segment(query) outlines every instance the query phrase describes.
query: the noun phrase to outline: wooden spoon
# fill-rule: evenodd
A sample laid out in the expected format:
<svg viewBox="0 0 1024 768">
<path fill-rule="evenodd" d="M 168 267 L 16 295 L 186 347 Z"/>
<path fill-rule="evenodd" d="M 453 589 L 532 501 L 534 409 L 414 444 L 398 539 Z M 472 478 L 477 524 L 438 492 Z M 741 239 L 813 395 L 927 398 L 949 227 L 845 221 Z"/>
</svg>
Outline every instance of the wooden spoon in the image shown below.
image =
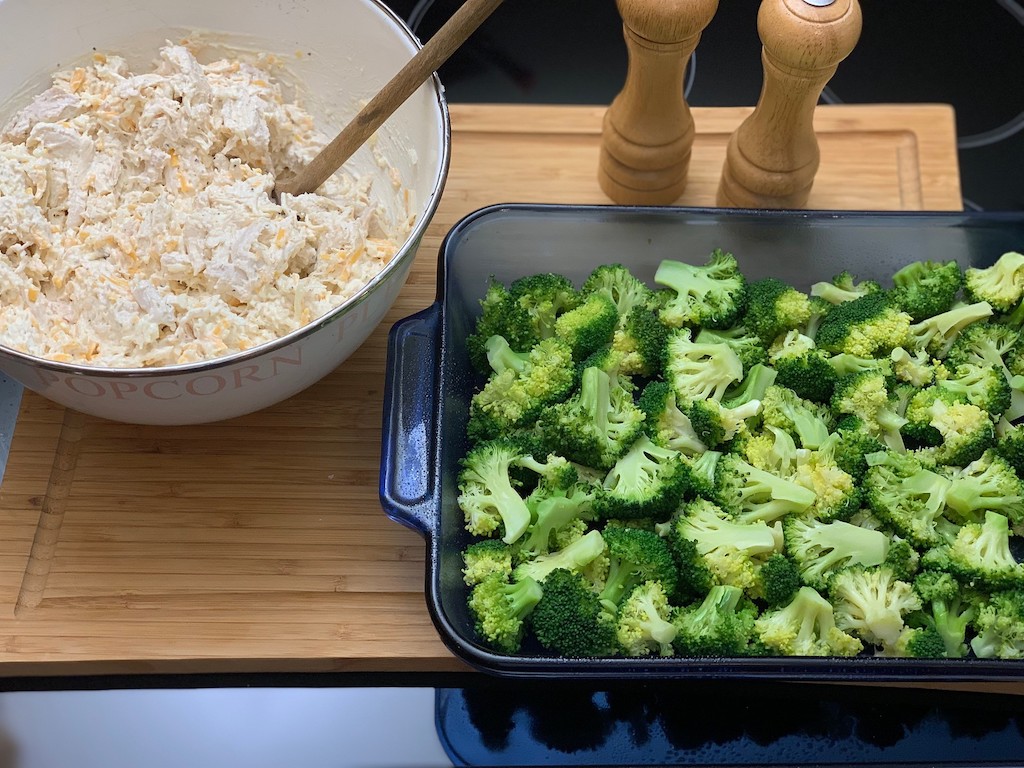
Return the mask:
<svg viewBox="0 0 1024 768">
<path fill-rule="evenodd" d="M 468 38 L 490 15 L 503 0 L 466 0 L 454 14 L 384 87 L 376 94 L 346 127 L 303 169 L 285 179 L 278 179 L 273 193 L 278 200 L 285 193 L 296 195 L 314 191 L 352 156 L 362 145 Z"/>
</svg>

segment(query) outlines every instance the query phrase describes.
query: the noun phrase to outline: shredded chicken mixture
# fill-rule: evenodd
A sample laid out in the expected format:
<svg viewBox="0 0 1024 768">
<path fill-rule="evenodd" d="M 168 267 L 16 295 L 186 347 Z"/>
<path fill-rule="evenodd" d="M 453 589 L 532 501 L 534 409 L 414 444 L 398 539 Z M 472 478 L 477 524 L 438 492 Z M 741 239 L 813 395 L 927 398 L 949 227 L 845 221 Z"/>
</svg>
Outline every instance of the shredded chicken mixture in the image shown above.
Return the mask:
<svg viewBox="0 0 1024 768">
<path fill-rule="evenodd" d="M 55 74 L 52 86 L 19 112 L 0 130 L 0 344 L 51 360 L 112 367 L 151 367 L 208 360 L 265 343 L 309 323 L 356 293 L 392 259 L 409 227 L 403 221 L 387 230 L 382 211 L 370 199 L 369 181 L 335 175 L 315 194 L 285 196 L 279 205 L 272 196 L 276 175 L 308 163 L 329 138 L 317 131 L 309 114 L 283 98 L 281 89 L 262 68 L 231 59 L 201 65 L 186 46 L 166 45 L 153 72 L 133 75 L 121 58 L 96 55 L 91 65 Z"/>
</svg>

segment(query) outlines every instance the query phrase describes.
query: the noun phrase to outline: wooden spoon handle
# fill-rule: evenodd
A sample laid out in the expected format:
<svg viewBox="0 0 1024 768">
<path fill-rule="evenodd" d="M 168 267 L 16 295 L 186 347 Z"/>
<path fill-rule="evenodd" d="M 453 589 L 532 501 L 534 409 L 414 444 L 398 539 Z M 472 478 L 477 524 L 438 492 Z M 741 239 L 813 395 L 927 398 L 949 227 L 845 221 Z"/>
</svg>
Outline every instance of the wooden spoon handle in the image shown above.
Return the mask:
<svg viewBox="0 0 1024 768">
<path fill-rule="evenodd" d="M 285 193 L 296 195 L 315 190 L 350 158 L 372 135 L 468 38 L 504 0 L 467 0 L 406 64 L 366 105 L 352 120 L 309 164 L 294 176 L 284 181 L 279 180 L 274 193 L 278 198 Z"/>
<path fill-rule="evenodd" d="M 730 138 L 718 194 L 718 205 L 725 207 L 771 208 L 802 208 L 807 201 L 819 163 L 819 150 L 813 126 L 813 115 L 822 90 L 835 73 L 839 64 L 853 51 L 861 33 L 862 17 L 858 0 L 762 0 L 758 15 L 758 29 L 763 43 L 762 54 L 764 77 L 762 92 L 753 113 L 741 124 Z"/>
</svg>

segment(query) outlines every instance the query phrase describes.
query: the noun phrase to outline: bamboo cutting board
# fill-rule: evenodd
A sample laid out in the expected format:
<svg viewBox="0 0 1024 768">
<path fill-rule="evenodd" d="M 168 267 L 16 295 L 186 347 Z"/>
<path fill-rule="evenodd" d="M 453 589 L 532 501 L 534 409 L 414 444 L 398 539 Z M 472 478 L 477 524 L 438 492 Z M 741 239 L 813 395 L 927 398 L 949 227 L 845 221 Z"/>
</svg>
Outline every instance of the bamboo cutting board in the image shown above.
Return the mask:
<svg viewBox="0 0 1024 768">
<path fill-rule="evenodd" d="M 0 676 L 162 672 L 269 672 L 302 671 L 442 672 L 466 670 L 442 645 L 423 602 L 424 544 L 419 536 L 384 517 L 377 495 L 386 334 L 392 322 L 426 307 L 434 298 L 437 248 L 455 221 L 479 207 L 500 202 L 608 203 L 596 183 L 602 107 L 453 106 L 452 168 L 442 203 L 422 245 L 407 285 L 386 320 L 355 355 L 319 384 L 275 408 L 219 424 L 175 428 L 130 426 L 89 418 L 67 424 L 61 439 L 63 409 L 30 392 L 24 396 L 0 493 Z M 839 106 L 819 108 L 816 118 L 822 160 L 809 207 L 838 209 L 953 210 L 961 207 L 953 112 L 945 106 Z M 694 109 L 697 131 L 688 186 L 680 205 L 713 205 L 728 136 L 750 109 Z M 36 558 L 28 557 L 37 533 Z"/>
</svg>

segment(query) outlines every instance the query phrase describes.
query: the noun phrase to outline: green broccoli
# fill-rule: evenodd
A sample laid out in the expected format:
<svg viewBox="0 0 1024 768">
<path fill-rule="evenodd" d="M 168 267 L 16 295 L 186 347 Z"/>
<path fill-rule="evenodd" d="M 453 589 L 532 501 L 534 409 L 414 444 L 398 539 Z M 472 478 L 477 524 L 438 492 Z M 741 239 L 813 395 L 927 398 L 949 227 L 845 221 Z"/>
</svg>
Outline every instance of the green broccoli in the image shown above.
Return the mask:
<svg viewBox="0 0 1024 768">
<path fill-rule="evenodd" d="M 985 452 L 976 460 L 961 467 L 954 468 L 949 474 L 951 486 L 945 497 L 945 504 L 959 522 L 982 522 L 984 513 L 994 511 L 1006 516 L 1014 524 L 1024 522 L 1024 483 L 1008 462 L 994 450 Z"/>
<path fill-rule="evenodd" d="M 726 511 L 742 522 L 764 521 L 771 522 L 786 515 L 804 513 L 814 504 L 815 493 L 793 481 L 755 467 L 735 454 L 724 454 L 716 463 L 714 501 Z"/>
<path fill-rule="evenodd" d="M 894 302 L 916 322 L 949 310 L 952 306 L 963 284 L 963 273 L 956 261 L 939 262 L 924 260 L 910 263 L 893 274 L 892 279 L 894 285 L 893 294 Z"/>
<path fill-rule="evenodd" d="M 906 658 L 930 659 L 941 658 L 946 658 L 946 649 L 941 635 L 933 626 L 915 626 L 905 625 L 898 638 L 893 644 L 882 649 L 879 655 Z"/>
<path fill-rule="evenodd" d="M 638 307 L 653 310 L 658 304 L 654 292 L 643 281 L 638 278 L 622 263 L 597 266 L 587 277 L 582 284 L 580 293 L 584 297 L 591 294 L 603 294 L 615 303 L 620 323 L 624 323 L 632 310 Z"/>
<path fill-rule="evenodd" d="M 734 256 L 721 250 L 714 250 L 704 265 L 698 266 L 674 260 L 662 260 L 654 274 L 654 282 L 669 289 L 672 293 L 660 311 L 661 321 L 672 327 L 695 326 L 710 328 L 730 328 L 746 307 L 746 280 L 740 271 Z"/>
<path fill-rule="evenodd" d="M 995 439 L 994 425 L 987 412 L 975 405 L 964 402 L 948 402 L 941 398 L 935 400 L 929 409 L 931 419 L 929 423 L 942 437 L 939 445 L 926 449 L 938 464 L 963 466 L 977 460 L 986 451 L 994 445 Z"/>
<path fill-rule="evenodd" d="M 869 468 L 864 478 L 864 497 L 871 510 L 901 536 L 918 546 L 931 547 L 942 543 L 945 532 L 942 525 L 947 496 L 953 484 L 951 480 L 928 467 L 914 454 L 883 451 L 868 454 L 866 458 Z"/>
<path fill-rule="evenodd" d="M 653 531 L 640 528 L 606 525 L 602 533 L 607 546 L 607 556 L 609 560 L 609 572 L 599 596 L 609 610 L 619 605 L 626 594 L 639 583 L 651 580 L 660 582 L 668 594 L 673 594 L 677 586 L 678 574 L 673 556 L 666 541 Z"/>
<path fill-rule="evenodd" d="M 473 586 L 481 582 L 487 577 L 495 574 L 506 580 L 511 577 L 513 566 L 513 547 L 497 539 L 483 539 L 469 544 L 463 552 L 463 558 L 464 566 L 463 571 L 464 581 L 467 586 Z"/>
<path fill-rule="evenodd" d="M 997 591 L 981 604 L 971 624 L 977 633 L 970 644 L 975 656 L 981 658 L 1020 659 L 1024 658 L 1024 590 L 1016 589 Z"/>
<path fill-rule="evenodd" d="M 748 655 L 754 638 L 754 625 L 758 610 L 739 588 L 726 585 L 714 585 L 700 602 L 684 607 L 677 611 L 673 623 L 677 631 L 673 645 L 682 655 L 719 657 Z"/>
<path fill-rule="evenodd" d="M 762 565 L 759 573 L 761 584 L 762 599 L 769 608 L 779 608 L 789 603 L 803 584 L 799 569 L 791 559 L 782 553 L 774 553 L 768 557 Z"/>
<path fill-rule="evenodd" d="M 864 423 L 858 418 L 854 416 L 846 416 L 838 420 L 834 433 L 838 439 L 833 448 L 833 455 L 837 465 L 856 480 L 862 480 L 868 468 L 865 457 L 869 454 L 883 450 L 884 446 L 878 438 L 864 428 Z"/>
<path fill-rule="evenodd" d="M 475 444 L 461 461 L 458 482 L 459 493 L 457 502 L 465 517 L 467 531 L 478 536 L 491 536 L 499 532 L 506 545 L 517 541 L 527 529 L 531 521 L 530 509 L 517 489 L 518 482 L 513 479 L 513 469 L 523 455 L 520 446 L 511 440 L 500 438 Z"/>
<path fill-rule="evenodd" d="M 731 409 L 746 405 L 753 401 L 760 401 L 763 397 L 765 391 L 776 382 L 778 374 L 777 370 L 764 364 L 758 363 L 747 369 L 743 379 L 738 383 L 728 388 L 725 393 L 721 402 L 724 407 Z"/>
<path fill-rule="evenodd" d="M 962 585 L 951 574 L 934 571 L 924 571 L 914 579 L 913 584 L 915 590 L 922 601 L 924 618 L 926 625 L 933 628 L 939 635 L 943 644 L 943 655 L 947 658 L 961 658 L 968 655 L 968 647 L 965 641 L 967 630 L 977 613 L 978 598 Z"/>
<path fill-rule="evenodd" d="M 868 372 L 876 372 L 886 377 L 893 376 L 893 365 L 890 357 L 866 357 L 844 353 L 828 356 L 828 363 L 833 370 L 835 378 L 837 379 L 857 373 Z"/>
<path fill-rule="evenodd" d="M 597 469 L 609 469 L 621 455 L 625 453 L 643 431 L 645 415 L 634 403 L 632 393 L 620 381 L 595 367 L 587 367 L 582 371 L 579 390 L 566 400 L 552 405 L 539 415 L 538 426 L 551 445 L 560 446 L 564 455 L 572 460 Z"/>
<path fill-rule="evenodd" d="M 624 654 L 631 657 L 646 656 L 654 653 L 663 657 L 674 655 L 673 643 L 678 630 L 671 620 L 675 613 L 664 587 L 659 581 L 649 580 L 636 585 L 623 600 L 618 610 L 616 624 L 616 638 Z"/>
<path fill-rule="evenodd" d="M 721 451 L 709 450 L 701 454 L 686 460 L 690 471 L 690 479 L 689 484 L 692 496 L 708 498 L 713 497 L 718 463 L 723 454 Z"/>
<path fill-rule="evenodd" d="M 819 297 L 833 305 L 851 301 L 866 295 L 881 292 L 881 285 L 875 280 L 865 280 L 858 282 L 858 278 L 846 270 L 833 277 L 831 281 L 823 281 L 812 284 L 809 294 L 813 297 Z"/>
<path fill-rule="evenodd" d="M 860 420 L 860 427 L 891 449 L 899 451 L 906 450 L 901 430 L 908 420 L 896 412 L 890 399 L 890 395 L 885 377 L 877 372 L 867 371 L 843 377 L 837 382 L 831 405 L 832 410 L 836 415 L 845 414 L 853 416 Z"/>
<path fill-rule="evenodd" d="M 580 574 L 567 569 L 556 569 L 549 573 L 542 586 L 543 594 L 530 616 L 531 629 L 538 642 L 544 649 L 564 657 L 575 658 L 610 657 L 617 653 L 616 623 L 614 614 L 607 611 L 588 581 Z"/>
<path fill-rule="evenodd" d="M 765 363 L 767 359 L 767 351 L 759 338 L 748 331 L 742 326 L 736 326 L 728 329 L 716 330 L 708 328 L 701 328 L 694 339 L 696 344 L 724 344 L 734 351 L 740 360 L 745 371 L 756 365 Z"/>
<path fill-rule="evenodd" d="M 936 361 L 924 350 L 915 350 L 913 353 L 902 347 L 896 347 L 890 354 L 891 367 L 893 374 L 898 381 L 905 382 L 917 388 L 925 387 L 934 383 L 936 378 Z"/>
<path fill-rule="evenodd" d="M 813 339 L 795 330 L 787 333 L 778 340 L 769 351 L 768 356 L 769 363 L 777 372 L 777 383 L 795 392 L 799 397 L 818 403 L 828 403 L 832 396 L 837 377 L 837 373 L 830 362 L 829 355 L 816 347 Z"/>
<path fill-rule="evenodd" d="M 594 512 L 598 491 L 595 487 L 580 483 L 564 488 L 550 488 L 542 486 L 526 498 L 527 504 L 531 512 L 532 520 L 524 536 L 517 546 L 519 558 L 530 558 L 549 553 L 560 531 L 571 525 L 578 520 L 590 520 Z"/>
<path fill-rule="evenodd" d="M 680 453 L 674 450 L 657 445 L 648 436 L 644 435 L 637 439 L 631 447 L 610 469 L 603 483 L 604 491 L 595 498 L 593 508 L 597 516 L 602 518 L 633 519 L 648 517 L 665 517 L 678 506 L 688 488 L 689 473 Z"/>
<path fill-rule="evenodd" d="M 1008 313 L 1014 310 L 1024 300 L 1024 254 L 1010 251 L 1003 254 L 991 265 L 986 267 L 968 267 L 964 272 L 964 292 L 970 302 L 988 302 L 996 312 Z"/>
<path fill-rule="evenodd" d="M 758 431 L 746 433 L 738 445 L 732 446 L 732 453 L 740 456 L 757 469 L 763 470 L 787 479 L 793 479 L 799 453 L 793 438 L 787 431 L 773 425 L 769 425 Z"/>
<path fill-rule="evenodd" d="M 471 363 L 478 372 L 488 374 L 492 372 L 488 359 L 487 343 L 493 336 L 499 336 L 507 340 L 512 349 L 518 352 L 526 352 L 540 340 L 535 327 L 527 310 L 518 304 L 505 285 L 491 277 L 484 298 L 480 300 L 481 314 L 477 319 L 473 332 L 467 337 L 467 349 Z"/>
<path fill-rule="evenodd" d="M 645 431 L 656 444 L 689 456 L 701 455 L 708 447 L 697 433 L 688 415 L 680 409 L 673 389 L 668 383 L 655 379 L 645 386 L 637 402 L 638 406 L 645 415 Z"/>
<path fill-rule="evenodd" d="M 992 366 L 999 370 L 1006 379 L 1009 387 L 1010 402 L 1004 414 L 1011 421 L 1024 416 L 1024 383 L 1017 377 L 1023 370 L 1021 364 L 1024 345 L 1019 329 L 993 322 L 978 322 L 967 326 L 958 334 L 945 360 L 947 366 L 953 370 L 962 365 Z"/>
<path fill-rule="evenodd" d="M 1011 423 L 1005 417 L 996 423 L 996 440 L 993 451 L 1008 463 L 1020 477 L 1024 477 L 1024 426 Z"/>
<path fill-rule="evenodd" d="M 575 307 L 559 314 L 555 320 L 554 335 L 568 344 L 575 360 L 582 360 L 602 347 L 611 343 L 619 321 L 619 317 L 614 302 L 604 294 L 594 293 L 588 295 Z"/>
<path fill-rule="evenodd" d="M 564 399 L 574 387 L 576 378 L 571 349 L 561 340 L 551 338 L 540 342 L 526 353 L 515 353 L 503 337 L 493 336 L 486 342 L 487 356 L 493 372 L 481 389 L 471 397 L 468 432 L 473 439 L 485 439 L 500 436 L 513 429 L 532 423 L 545 408 Z"/>
<path fill-rule="evenodd" d="M 762 407 L 760 401 L 751 401 L 733 408 L 728 408 L 713 399 L 692 401 L 685 410 L 687 416 L 697 437 L 710 448 L 716 448 L 733 439 L 744 426 L 748 420 L 758 415 Z"/>
<path fill-rule="evenodd" d="M 883 563 L 888 552 L 890 537 L 881 531 L 865 529 L 842 521 L 824 522 L 815 519 L 792 515 L 783 520 L 785 551 L 797 566 L 804 584 L 819 590 L 826 589 L 832 578 L 843 570 L 856 566 L 877 566 Z"/>
<path fill-rule="evenodd" d="M 910 346 L 915 349 L 925 350 L 934 357 L 944 359 L 951 349 L 961 331 L 973 323 L 985 320 L 993 315 L 993 308 L 987 301 L 968 304 L 955 304 L 950 310 L 914 323 L 910 326 L 909 335 Z"/>
<path fill-rule="evenodd" d="M 665 369 L 665 378 L 674 388 L 681 402 L 713 398 L 720 401 L 728 387 L 743 379 L 743 366 L 735 351 L 729 345 L 720 343 L 700 344 L 693 340 L 689 328 L 676 329 L 670 336 L 667 345 L 667 359 Z"/>
<path fill-rule="evenodd" d="M 525 631 L 525 621 L 542 597 L 542 589 L 538 582 L 528 577 L 511 583 L 498 574 L 492 574 L 472 588 L 468 602 L 468 606 L 473 617 L 477 633 L 496 649 L 509 654 L 516 653 L 520 648 Z"/>
<path fill-rule="evenodd" d="M 845 354 L 866 358 L 877 357 L 889 354 L 893 348 L 906 345 L 912 320 L 909 315 L 896 307 L 887 293 L 876 291 L 835 306 L 823 320 L 815 338 L 816 346 L 832 355 Z"/>
<path fill-rule="evenodd" d="M 741 321 L 745 328 L 759 337 L 765 348 L 770 348 L 780 336 L 791 330 L 805 328 L 812 315 L 812 305 L 809 297 L 792 286 L 778 279 L 770 277 L 751 282 L 748 287 L 748 299 L 746 311 Z"/>
<path fill-rule="evenodd" d="M 654 311 L 642 306 L 638 306 L 629 311 L 621 325 L 614 332 L 610 350 L 620 356 L 619 370 L 625 374 L 651 376 L 659 374 L 665 366 L 670 329 L 660 321 Z"/>
<path fill-rule="evenodd" d="M 949 573 L 968 586 L 991 589 L 1024 588 L 1024 565 L 1019 564 L 1012 555 L 1009 544 L 1010 533 L 1008 517 L 988 510 L 982 523 L 968 523 L 960 527 L 953 541 L 928 550 L 921 558 L 921 565 L 926 570 L 937 570 Z"/>
<path fill-rule="evenodd" d="M 793 391 L 779 385 L 775 385 L 767 389 L 761 401 L 761 417 L 764 424 L 781 428 L 791 434 L 799 443 L 801 448 L 814 449 L 820 447 L 828 437 L 835 425 L 832 414 L 827 407 L 801 398 Z"/>
<path fill-rule="evenodd" d="M 1009 381 L 999 366 L 965 363 L 952 368 L 943 365 L 944 373 L 935 385 L 952 393 L 985 411 L 996 421 L 1010 407 L 1011 397 L 1011 390 Z"/>
<path fill-rule="evenodd" d="M 828 585 L 829 598 L 834 606 L 837 626 L 860 637 L 864 642 L 885 648 L 891 648 L 896 644 L 905 628 L 905 616 L 922 608 L 922 602 L 910 583 L 895 578 L 892 569 L 885 566 L 866 567 L 858 565 L 843 569 L 835 574 Z"/>
<path fill-rule="evenodd" d="M 765 611 L 754 623 L 754 633 L 765 647 L 782 655 L 824 657 L 830 656 L 849 657 L 858 655 L 864 647 L 860 639 L 843 631 L 836 624 L 833 605 L 813 588 L 806 586 L 799 588 L 791 601 L 783 607 Z"/>
<path fill-rule="evenodd" d="M 537 340 L 543 340 L 554 336 L 557 318 L 563 313 L 573 309 L 580 304 L 581 297 L 567 277 L 553 273 L 541 273 L 528 275 L 512 281 L 508 287 L 509 294 L 519 308 L 525 311 L 530 319 Z"/>
<path fill-rule="evenodd" d="M 836 452 L 840 439 L 838 435 L 830 434 L 817 449 L 798 453 L 792 480 L 816 493 L 815 501 L 809 513 L 821 521 L 846 520 L 861 506 L 862 494 L 854 477 L 839 466 L 836 460 Z"/>
<path fill-rule="evenodd" d="M 602 533 L 595 529 L 576 539 L 560 549 L 524 561 L 515 566 L 512 577 L 515 581 L 531 578 L 543 584 L 552 571 L 564 569 L 579 573 L 596 560 L 605 556 L 606 546 Z"/>
<path fill-rule="evenodd" d="M 717 583 L 731 585 L 755 593 L 760 593 L 760 569 L 769 556 L 781 550 L 783 543 L 781 532 L 760 521 L 745 523 L 734 520 L 714 503 L 703 499 L 695 499 L 683 505 L 664 526 L 659 528 L 672 549 L 680 559 L 689 550 L 681 542 L 690 541 L 696 543 L 695 552 L 715 577 Z"/>
</svg>

